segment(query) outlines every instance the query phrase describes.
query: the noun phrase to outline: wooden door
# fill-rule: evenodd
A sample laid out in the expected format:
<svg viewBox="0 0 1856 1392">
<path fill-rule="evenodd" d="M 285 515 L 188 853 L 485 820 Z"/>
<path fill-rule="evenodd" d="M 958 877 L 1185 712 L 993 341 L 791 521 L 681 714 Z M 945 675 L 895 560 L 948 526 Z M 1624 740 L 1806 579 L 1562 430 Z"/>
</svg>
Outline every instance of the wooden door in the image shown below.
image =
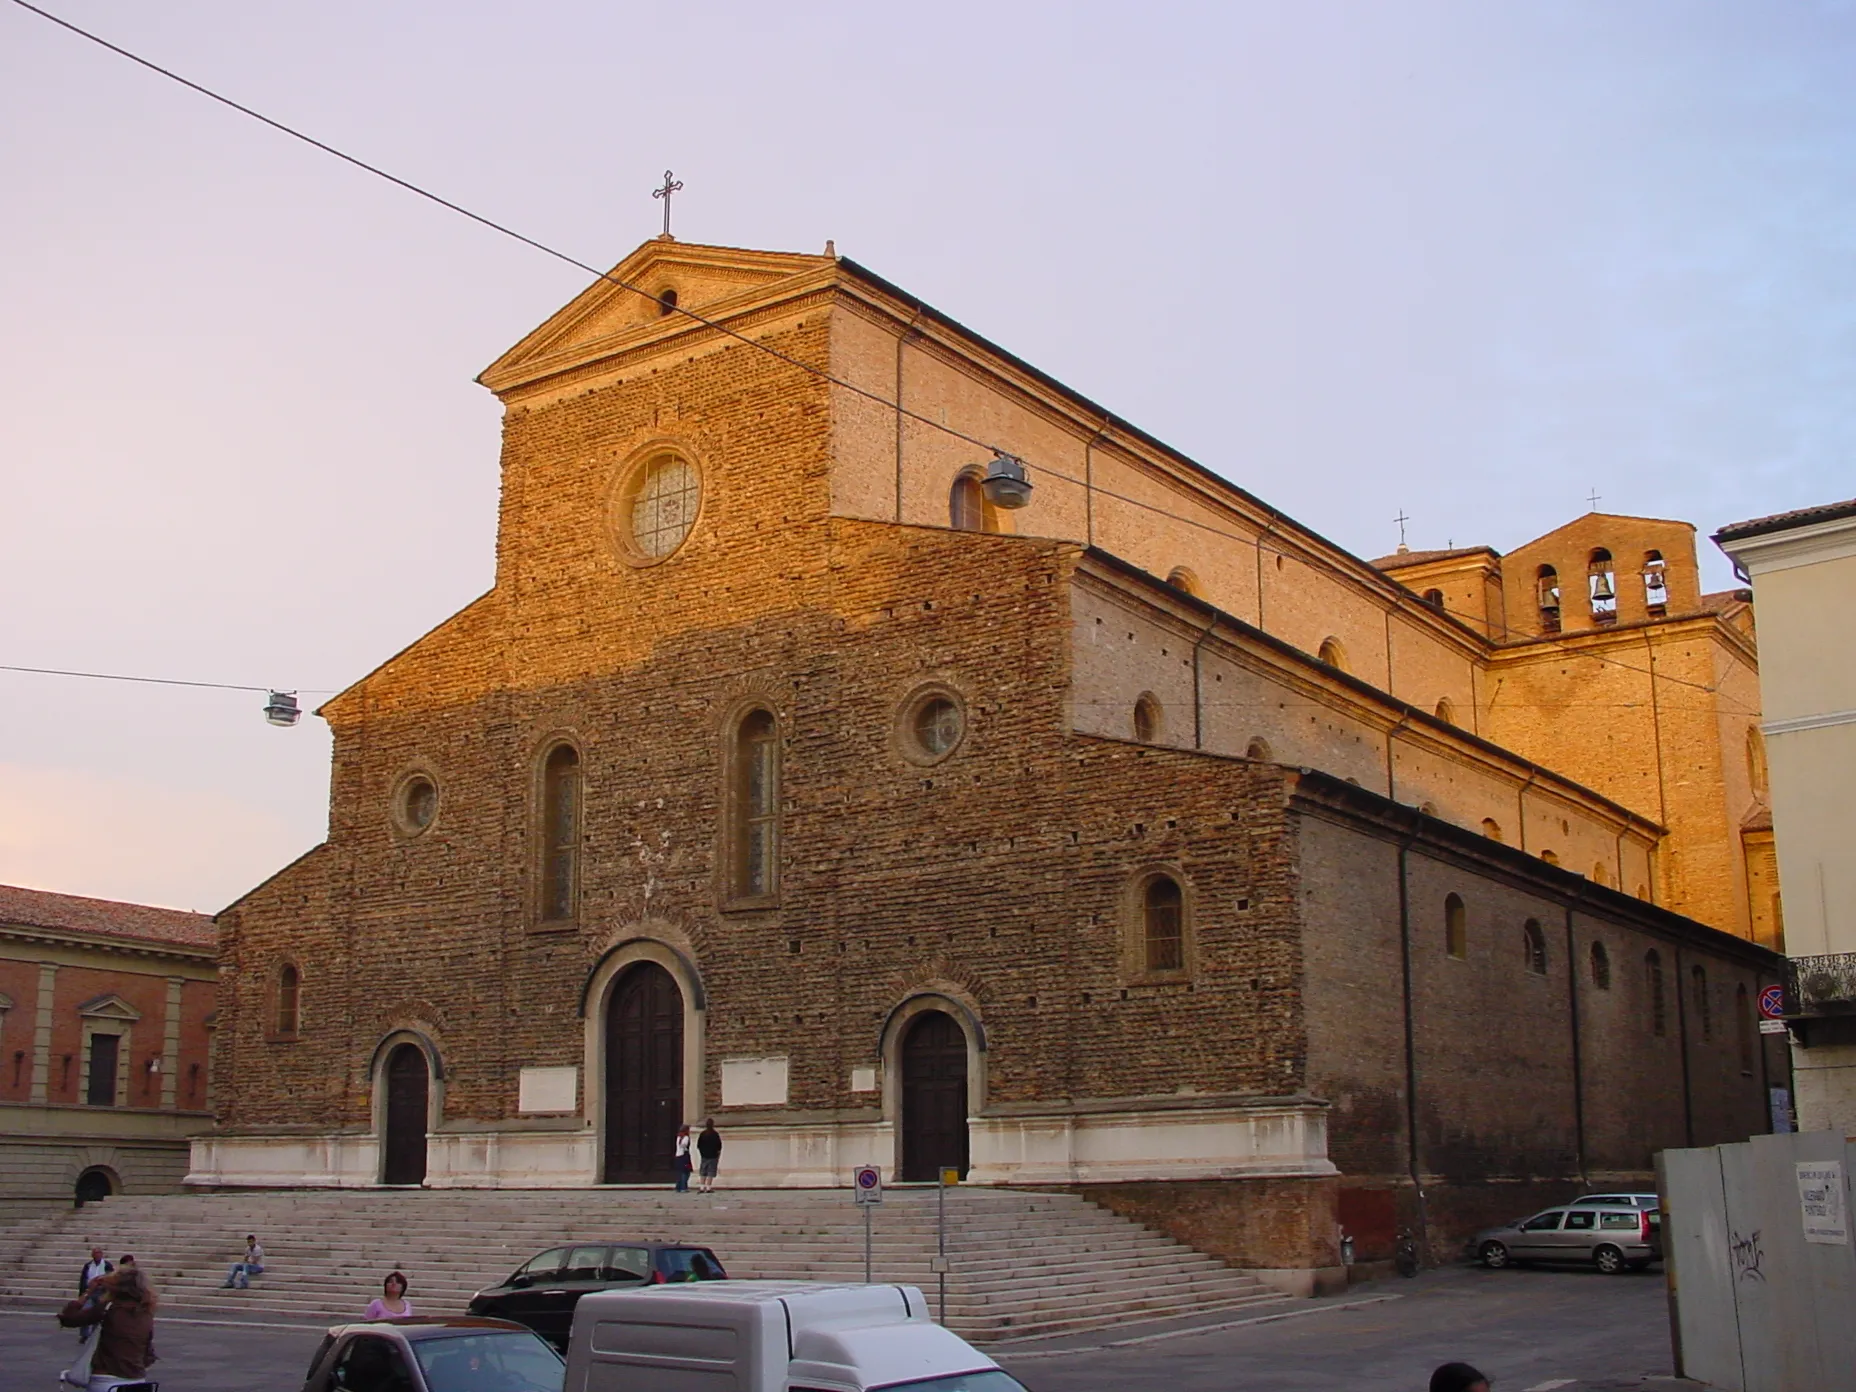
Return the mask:
<svg viewBox="0 0 1856 1392">
<path fill-rule="evenodd" d="M 385 1068 L 386 1086 L 385 1131 L 382 1183 L 393 1185 L 415 1185 L 423 1182 L 427 1168 L 427 1135 L 429 1096 L 429 1071 L 423 1050 L 406 1042 L 392 1049 Z"/>
<path fill-rule="evenodd" d="M 644 962 L 625 971 L 610 996 L 605 1026 L 605 1135 L 604 1176 L 607 1183 L 669 1182 L 673 1177 L 672 1159 L 676 1134 L 683 1121 L 683 1000 L 674 979 L 660 966 Z"/>
<path fill-rule="evenodd" d="M 964 1179 L 969 1161 L 967 1117 L 968 1104 L 967 1041 L 954 1018 L 937 1010 L 918 1015 L 908 1026 L 901 1045 L 902 1087 L 902 1180 L 934 1181 L 942 1168 L 957 1168 Z"/>
</svg>

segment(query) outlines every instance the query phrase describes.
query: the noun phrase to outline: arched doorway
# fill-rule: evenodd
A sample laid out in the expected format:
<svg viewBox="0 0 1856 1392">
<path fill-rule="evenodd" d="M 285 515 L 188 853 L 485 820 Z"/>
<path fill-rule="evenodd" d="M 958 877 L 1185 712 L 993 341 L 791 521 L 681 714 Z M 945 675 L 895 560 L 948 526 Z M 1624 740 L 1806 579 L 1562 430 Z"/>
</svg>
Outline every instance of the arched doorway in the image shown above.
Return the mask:
<svg viewBox="0 0 1856 1392">
<path fill-rule="evenodd" d="M 968 1169 L 968 1047 L 965 1035 L 951 1015 L 931 1009 L 916 1016 L 909 1024 L 901 1044 L 902 1180 L 932 1182 L 943 1168 L 957 1168 L 964 1179 Z"/>
<path fill-rule="evenodd" d="M 90 1168 L 79 1175 L 75 1187 L 75 1206 L 81 1208 L 87 1204 L 102 1201 L 116 1192 L 116 1185 L 110 1172 L 101 1168 Z"/>
<path fill-rule="evenodd" d="M 417 1185 L 424 1181 L 427 1168 L 427 1137 L 430 1083 L 429 1067 L 423 1050 L 413 1043 L 400 1043 L 389 1053 L 384 1070 L 385 1083 L 384 1148 L 382 1183 L 392 1185 Z"/>
<path fill-rule="evenodd" d="M 673 1178 L 672 1157 L 676 1133 L 683 1120 L 683 996 L 670 973 L 654 963 L 641 962 L 623 972 L 610 994 L 605 1021 L 605 1097 L 604 1178 L 607 1183 L 665 1182 Z"/>
</svg>

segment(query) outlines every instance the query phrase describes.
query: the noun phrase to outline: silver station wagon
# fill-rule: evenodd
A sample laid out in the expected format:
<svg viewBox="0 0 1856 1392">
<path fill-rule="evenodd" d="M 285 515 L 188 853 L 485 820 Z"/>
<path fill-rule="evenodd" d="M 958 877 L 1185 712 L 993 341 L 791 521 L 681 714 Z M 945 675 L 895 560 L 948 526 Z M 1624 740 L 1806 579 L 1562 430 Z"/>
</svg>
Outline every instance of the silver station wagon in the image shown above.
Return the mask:
<svg viewBox="0 0 1856 1392">
<path fill-rule="evenodd" d="M 1543 1262 L 1590 1264 L 1608 1275 L 1641 1268 L 1661 1257 L 1660 1214 L 1635 1204 L 1589 1203 L 1550 1208 L 1516 1223 L 1483 1230 L 1471 1241 L 1474 1254 L 1485 1266 L 1497 1269 L 1516 1264 Z"/>
</svg>

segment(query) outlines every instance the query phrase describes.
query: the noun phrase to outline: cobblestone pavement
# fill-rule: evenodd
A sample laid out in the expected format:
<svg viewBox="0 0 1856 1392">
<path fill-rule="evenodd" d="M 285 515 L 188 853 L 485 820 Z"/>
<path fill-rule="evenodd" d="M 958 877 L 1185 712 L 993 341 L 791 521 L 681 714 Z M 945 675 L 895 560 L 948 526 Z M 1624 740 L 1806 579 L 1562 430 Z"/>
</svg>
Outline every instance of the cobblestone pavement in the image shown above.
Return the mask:
<svg viewBox="0 0 1856 1392">
<path fill-rule="evenodd" d="M 1448 1268 L 1407 1281 L 1385 1280 L 1322 1302 L 1302 1302 L 1226 1327 L 1147 1325 L 992 1350 L 1034 1392 L 1124 1392 L 1135 1387 L 1195 1392 L 1424 1392 L 1432 1367 L 1455 1358 L 1471 1362 L 1492 1376 L 1497 1392 L 1651 1392 L 1698 1387 L 1672 1378 L 1664 1284 L 1656 1272 L 1606 1278 L 1595 1273 Z M 312 1322 L 258 1317 L 247 1323 L 172 1308 L 158 1322 L 159 1363 L 153 1371 L 166 1392 L 238 1392 L 298 1387 L 323 1329 Z M 0 1308 L 0 1385 L 8 1392 L 50 1392 L 75 1349 L 75 1335 L 55 1327 L 48 1309 Z"/>
</svg>

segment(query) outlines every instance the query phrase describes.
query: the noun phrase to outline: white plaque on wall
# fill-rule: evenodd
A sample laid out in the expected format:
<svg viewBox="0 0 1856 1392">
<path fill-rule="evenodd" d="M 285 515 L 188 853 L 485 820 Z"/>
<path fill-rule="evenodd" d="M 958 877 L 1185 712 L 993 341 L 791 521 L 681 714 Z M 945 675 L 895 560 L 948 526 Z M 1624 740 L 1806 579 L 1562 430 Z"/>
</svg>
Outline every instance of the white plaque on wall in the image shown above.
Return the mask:
<svg viewBox="0 0 1856 1392">
<path fill-rule="evenodd" d="M 724 1059 L 721 1063 L 721 1082 L 722 1106 L 785 1105 L 788 1099 L 788 1059 L 784 1056 L 762 1058 Z"/>
<path fill-rule="evenodd" d="M 522 1068 L 519 1073 L 519 1090 L 518 1111 L 525 1114 L 546 1113 L 571 1113 L 577 1110 L 578 1066 Z"/>
<path fill-rule="evenodd" d="M 850 1077 L 850 1091 L 860 1093 L 873 1092 L 877 1090 L 877 1074 L 874 1066 L 853 1067 Z"/>
</svg>

